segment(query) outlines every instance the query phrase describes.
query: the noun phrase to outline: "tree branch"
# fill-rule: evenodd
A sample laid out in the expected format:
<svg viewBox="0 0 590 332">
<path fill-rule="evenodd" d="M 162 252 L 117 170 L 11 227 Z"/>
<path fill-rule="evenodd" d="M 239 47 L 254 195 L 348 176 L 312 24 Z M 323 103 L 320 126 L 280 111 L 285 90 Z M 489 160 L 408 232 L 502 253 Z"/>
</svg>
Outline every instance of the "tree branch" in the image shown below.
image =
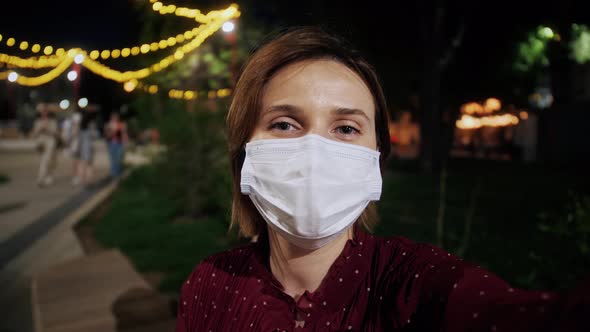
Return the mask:
<svg viewBox="0 0 590 332">
<path fill-rule="evenodd" d="M 439 66 L 441 70 L 444 70 L 448 65 L 452 59 L 456 51 L 460 46 L 462 44 L 466 28 L 466 24 L 463 22 L 451 42 L 447 50 L 444 54 L 439 61 Z"/>
</svg>

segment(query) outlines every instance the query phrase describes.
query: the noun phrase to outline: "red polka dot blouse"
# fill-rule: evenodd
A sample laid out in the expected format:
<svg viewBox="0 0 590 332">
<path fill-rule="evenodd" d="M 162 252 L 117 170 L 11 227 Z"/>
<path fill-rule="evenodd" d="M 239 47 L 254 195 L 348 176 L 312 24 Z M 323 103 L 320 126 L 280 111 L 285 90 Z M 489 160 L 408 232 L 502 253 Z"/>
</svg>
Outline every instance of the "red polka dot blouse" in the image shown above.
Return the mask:
<svg viewBox="0 0 590 332">
<path fill-rule="evenodd" d="M 199 331 L 446 331 L 590 331 L 590 282 L 563 294 L 515 289 L 492 273 L 468 263 L 434 246 L 417 243 L 401 237 L 381 238 L 367 234 L 355 227 L 354 239 L 349 241 L 316 291 L 304 293 L 297 301 L 283 292 L 280 284 L 273 276 L 268 266 L 268 240 L 263 236 L 258 243 L 212 256 L 200 263 L 183 285 L 180 296 L 176 332 Z"/>
</svg>

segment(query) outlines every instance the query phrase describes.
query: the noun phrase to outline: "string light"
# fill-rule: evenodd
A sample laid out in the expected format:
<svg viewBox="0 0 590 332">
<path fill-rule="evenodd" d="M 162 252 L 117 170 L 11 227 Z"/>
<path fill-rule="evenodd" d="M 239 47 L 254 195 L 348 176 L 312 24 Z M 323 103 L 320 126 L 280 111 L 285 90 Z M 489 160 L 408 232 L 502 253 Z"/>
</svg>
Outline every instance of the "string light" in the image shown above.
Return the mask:
<svg viewBox="0 0 590 332">
<path fill-rule="evenodd" d="M 5 64 L 21 68 L 31 68 L 36 69 L 50 67 L 54 67 L 58 65 L 63 59 L 63 54 L 61 57 L 57 56 L 48 57 L 46 56 L 27 58 L 22 58 L 5 54 L 0 53 L 0 63 L 5 63 Z"/>
<path fill-rule="evenodd" d="M 177 43 L 182 43 L 190 40 L 197 36 L 192 32 L 196 29 L 192 28 L 180 34 L 166 38 L 156 42 L 146 43 L 141 46 L 141 53 L 144 54 L 161 50 L 174 45 Z M 100 57 L 106 60 L 111 57 L 116 58 L 120 56 L 127 57 L 131 55 L 135 56 L 140 54 L 139 50 L 134 52 L 129 50 L 132 49 L 127 47 L 122 49 L 102 50 L 92 50 L 89 55 L 94 61 Z M 48 56 L 52 54 L 55 48 L 50 45 L 43 47 L 38 44 L 34 44 L 31 48 L 32 53 L 37 53 L 43 50 L 43 53 Z M 18 44 L 21 50 L 27 50 L 29 46 L 29 42 L 25 41 L 22 41 Z M 7 46 L 14 46 L 17 42 L 14 38 L 10 38 L 6 42 Z M 59 52 L 64 52 L 63 47 L 57 50 L 55 55 L 59 56 Z"/>
<path fill-rule="evenodd" d="M 168 91 L 168 96 L 173 99 L 193 100 L 203 98 L 212 99 L 219 98 L 223 98 L 231 96 L 232 90 L 228 88 L 222 88 L 224 89 L 210 90 L 210 91 L 170 89 Z M 130 92 L 138 90 L 151 94 L 155 94 L 161 90 L 159 86 L 154 84 L 150 85 L 146 85 L 139 81 L 132 80 L 124 83 L 123 86 L 125 91 Z"/>
<path fill-rule="evenodd" d="M 199 95 L 209 99 L 222 98 L 230 96 L 233 90 L 225 88 L 226 89 L 221 89 L 208 91 L 186 90 L 170 89 L 167 95 L 171 98 L 176 99 L 192 100 L 199 99 Z"/>
<path fill-rule="evenodd" d="M 152 3 L 152 10 L 162 15 L 173 14 L 180 17 L 184 17 L 193 19 L 200 23 L 207 23 L 212 21 L 216 19 L 222 18 L 227 15 L 237 17 L 239 17 L 239 13 L 238 6 L 234 4 L 223 10 L 217 10 L 211 11 L 207 14 L 203 14 L 200 10 L 183 7 L 178 7 L 174 5 L 165 5 L 164 3 L 157 0 L 150 0 L 150 3 Z"/>
<path fill-rule="evenodd" d="M 61 63 L 46 73 L 42 75 L 34 77 L 30 77 L 17 74 L 15 82 L 21 85 L 28 86 L 36 86 L 48 83 L 48 82 L 53 80 L 63 73 L 73 62 L 73 57 L 64 57 Z M 14 72 L 9 74 L 8 79 L 12 82 L 11 77 Z"/>
<path fill-rule="evenodd" d="M 42 48 L 39 44 L 34 45 L 35 50 L 40 51 L 41 47 L 45 56 L 33 57 L 25 59 L 5 54 L 0 54 L 0 62 L 23 68 L 37 68 L 54 67 L 50 71 L 41 75 L 32 77 L 17 75 L 16 83 L 28 86 L 42 85 L 56 78 L 61 74 L 75 61 L 96 74 L 108 79 L 120 82 L 142 79 L 154 73 L 162 70 L 174 63 L 184 58 L 185 54 L 191 52 L 202 44 L 204 40 L 220 29 L 223 23 L 240 15 L 236 5 L 232 5 L 225 9 L 218 11 L 213 11 L 206 23 L 178 35 L 149 44 L 145 44 L 140 47 L 136 46 L 129 48 L 110 50 L 94 50 L 89 53 L 79 48 L 71 49 L 66 53 L 63 48 L 57 49 L 56 53 L 52 56 L 54 49 L 50 44 Z M 106 60 L 111 57 L 116 58 L 120 56 L 126 57 L 161 49 L 185 42 L 187 43 L 178 47 L 169 55 L 157 62 L 147 67 L 133 71 L 122 72 L 111 68 L 97 61 L 98 57 Z M 12 46 L 17 42 L 12 36 L 6 41 L 7 46 Z M 0 71 L 0 79 L 7 79 L 12 75 Z M 24 41 L 20 43 L 21 49 L 28 49 L 28 42 Z"/>
<path fill-rule="evenodd" d="M 8 80 L 11 82 L 15 82 L 17 81 L 19 77 L 18 73 L 14 72 L 12 72 L 8 74 Z"/>
<path fill-rule="evenodd" d="M 151 65 L 148 67 L 133 71 L 122 72 L 111 68 L 99 62 L 92 59 L 87 59 L 82 63 L 86 68 L 98 75 L 121 83 L 135 79 L 138 80 L 143 79 L 156 72 L 158 72 L 166 68 L 172 64 L 182 59 L 186 53 L 189 53 L 201 45 L 203 41 L 219 29 L 224 21 L 216 20 L 208 24 L 204 24 L 197 28 L 196 37 L 188 43 L 178 47 L 176 49 L 172 54 Z"/>
</svg>

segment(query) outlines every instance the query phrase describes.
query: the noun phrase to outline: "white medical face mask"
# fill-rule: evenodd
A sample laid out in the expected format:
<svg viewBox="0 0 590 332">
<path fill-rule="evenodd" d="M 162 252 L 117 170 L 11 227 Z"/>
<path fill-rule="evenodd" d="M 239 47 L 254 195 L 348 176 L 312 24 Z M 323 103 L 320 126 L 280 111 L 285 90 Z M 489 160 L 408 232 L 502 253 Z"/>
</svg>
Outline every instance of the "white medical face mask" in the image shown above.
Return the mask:
<svg viewBox="0 0 590 332">
<path fill-rule="evenodd" d="M 323 246 L 353 225 L 370 201 L 380 200 L 382 182 L 379 164 L 379 152 L 362 146 L 338 142 L 317 135 L 311 134 L 299 138 L 258 140 L 246 144 L 246 155 L 241 173 L 241 193 L 248 195 L 269 226 L 293 244 L 306 249 L 316 249 Z"/>
</svg>

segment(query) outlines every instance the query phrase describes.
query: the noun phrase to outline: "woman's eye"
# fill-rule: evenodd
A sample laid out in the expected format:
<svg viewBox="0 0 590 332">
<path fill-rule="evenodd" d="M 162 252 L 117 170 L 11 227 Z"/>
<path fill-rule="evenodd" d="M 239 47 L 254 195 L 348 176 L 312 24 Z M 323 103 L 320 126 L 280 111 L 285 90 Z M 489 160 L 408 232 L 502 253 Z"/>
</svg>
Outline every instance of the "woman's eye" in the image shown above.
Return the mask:
<svg viewBox="0 0 590 332">
<path fill-rule="evenodd" d="M 282 131 L 286 131 L 294 129 L 294 126 L 287 122 L 277 122 L 271 125 L 271 129 L 277 129 Z"/>
<path fill-rule="evenodd" d="M 345 135 L 351 135 L 359 133 L 359 130 L 351 126 L 341 126 L 337 128 L 337 130 L 338 132 Z"/>
</svg>

